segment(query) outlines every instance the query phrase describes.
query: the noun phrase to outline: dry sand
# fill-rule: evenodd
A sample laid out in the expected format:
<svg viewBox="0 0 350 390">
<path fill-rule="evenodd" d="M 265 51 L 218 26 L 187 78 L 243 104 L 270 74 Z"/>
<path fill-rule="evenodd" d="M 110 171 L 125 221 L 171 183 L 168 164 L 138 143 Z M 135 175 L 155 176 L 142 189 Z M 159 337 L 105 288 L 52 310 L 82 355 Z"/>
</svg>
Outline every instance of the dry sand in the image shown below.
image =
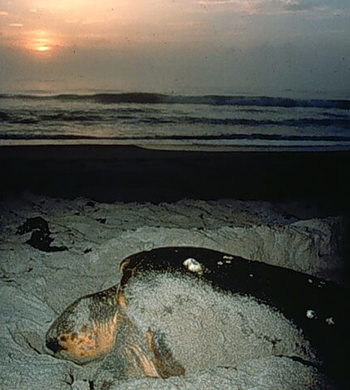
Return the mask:
<svg viewBox="0 0 350 390">
<path fill-rule="evenodd" d="M 73 201 L 34 195 L 27 193 L 20 197 L 7 196 L 1 204 L 1 309 L 0 387 L 6 389 L 101 389 L 111 375 L 97 364 L 80 367 L 70 362 L 58 360 L 46 354 L 44 347 L 45 333 L 54 319 L 74 300 L 84 295 L 110 287 L 119 282 L 118 263 L 130 254 L 156 247 L 176 245 L 206 247 L 277 265 L 340 281 L 343 269 L 342 244 L 340 238 L 344 232 L 344 217 L 331 217 L 317 216 L 316 210 L 309 218 L 310 210 L 297 205 L 225 200 L 212 202 L 183 200 L 175 203 L 128 203 L 105 204 L 82 198 Z M 149 388 L 170 389 L 175 388 L 202 389 L 248 389 L 253 388 L 286 389 L 327 388 L 327 381 L 313 368 L 285 357 L 277 357 L 267 345 L 247 344 L 247 348 L 241 346 L 235 356 L 233 345 L 240 330 L 232 317 L 232 323 L 222 325 L 220 332 L 231 332 L 229 347 L 217 342 L 217 334 L 209 330 L 205 335 L 205 342 L 198 350 L 198 355 L 210 355 L 213 359 L 182 358 L 189 371 L 185 376 L 166 380 L 141 379 L 122 382 L 111 380 L 111 388 Z M 68 250 L 60 252 L 44 252 L 27 244 L 32 232 L 17 234 L 20 226 L 29 218 L 39 216 L 48 221 L 54 247 L 66 246 Z M 222 315 L 241 303 L 214 296 L 198 287 L 196 300 L 198 309 L 209 302 Z M 256 317 L 261 319 L 257 333 L 271 335 L 271 323 L 276 323 L 275 314 L 266 311 Z M 290 346 L 293 342 L 290 325 L 281 323 L 281 331 L 287 347 L 279 353 L 284 356 L 295 355 Z M 170 299 L 175 289 L 163 288 L 156 296 L 162 294 Z M 184 342 L 192 334 L 182 329 Z"/>
</svg>

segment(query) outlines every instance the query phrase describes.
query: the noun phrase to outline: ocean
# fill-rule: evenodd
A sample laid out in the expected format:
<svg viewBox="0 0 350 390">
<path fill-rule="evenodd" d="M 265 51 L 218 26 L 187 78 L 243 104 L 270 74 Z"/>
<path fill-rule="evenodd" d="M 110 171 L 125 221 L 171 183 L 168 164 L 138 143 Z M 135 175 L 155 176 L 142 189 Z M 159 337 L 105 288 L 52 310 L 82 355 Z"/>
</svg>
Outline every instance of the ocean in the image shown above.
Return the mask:
<svg viewBox="0 0 350 390">
<path fill-rule="evenodd" d="M 311 99 L 257 96 L 213 95 L 194 96 L 146 93 L 103 93 L 63 94 L 42 94 L 34 93 L 0 94 L 0 145 L 32 144 L 127 144 L 183 147 L 196 146 L 254 148 L 272 149 L 333 150 L 350 150 L 350 99 Z"/>
</svg>

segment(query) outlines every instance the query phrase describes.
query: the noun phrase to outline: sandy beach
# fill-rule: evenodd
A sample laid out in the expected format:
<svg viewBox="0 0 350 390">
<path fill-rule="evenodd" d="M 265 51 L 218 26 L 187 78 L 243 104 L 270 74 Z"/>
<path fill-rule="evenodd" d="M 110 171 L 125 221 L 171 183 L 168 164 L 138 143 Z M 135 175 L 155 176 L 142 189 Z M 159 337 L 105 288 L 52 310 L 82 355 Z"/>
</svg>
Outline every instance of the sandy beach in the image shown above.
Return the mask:
<svg viewBox="0 0 350 390">
<path fill-rule="evenodd" d="M 281 334 L 285 334 L 286 351 L 278 355 L 270 351 L 248 357 L 239 354 L 235 364 L 198 363 L 199 370 L 189 362 L 185 376 L 162 379 L 143 378 L 118 381 L 99 362 L 82 366 L 50 356 L 45 348 L 45 335 L 51 323 L 75 299 L 113 286 L 120 281 L 118 266 L 122 259 L 137 252 L 165 246 L 191 246 L 208 248 L 291 269 L 338 283 L 343 286 L 348 284 L 348 244 L 349 154 L 344 152 L 285 153 L 201 152 L 148 150 L 131 146 L 15 146 L 0 148 L 1 173 L 0 230 L 1 348 L 0 389 L 144 389 L 203 388 L 248 389 L 253 387 L 275 389 L 306 389 L 335 388 L 333 382 L 314 367 L 290 358 L 288 349 L 292 343 L 288 325 L 281 325 Z M 220 313 L 242 305 L 237 299 L 212 295 L 204 289 L 199 291 L 190 288 L 199 306 L 204 308 L 208 299 L 212 301 L 212 309 Z M 39 217 L 48 224 L 49 250 L 33 243 L 33 231 L 22 228 L 29 219 Z M 215 344 L 216 333 L 208 330 L 205 336 L 207 343 L 222 361 L 229 352 Z M 264 312 L 260 332 L 270 335 L 275 313 Z M 240 331 L 233 317 L 223 332 Z M 164 300 L 171 303 L 171 291 L 163 288 Z M 174 290 L 183 288 L 174 284 Z"/>
</svg>

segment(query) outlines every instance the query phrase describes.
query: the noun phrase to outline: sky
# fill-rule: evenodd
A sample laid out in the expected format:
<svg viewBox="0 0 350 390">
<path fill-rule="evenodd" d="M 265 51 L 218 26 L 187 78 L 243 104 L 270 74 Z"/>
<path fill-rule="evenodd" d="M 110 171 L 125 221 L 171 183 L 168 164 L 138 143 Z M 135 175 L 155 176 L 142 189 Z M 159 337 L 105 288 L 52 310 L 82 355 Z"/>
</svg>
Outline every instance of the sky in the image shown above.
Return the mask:
<svg viewBox="0 0 350 390">
<path fill-rule="evenodd" d="M 119 91 L 135 91 L 177 93 L 245 93 L 262 95 L 280 95 L 284 93 L 309 93 L 316 96 L 350 97 L 350 0 L 64 0 L 0 0 L 0 91 L 63 91 L 105 89 Z"/>
</svg>

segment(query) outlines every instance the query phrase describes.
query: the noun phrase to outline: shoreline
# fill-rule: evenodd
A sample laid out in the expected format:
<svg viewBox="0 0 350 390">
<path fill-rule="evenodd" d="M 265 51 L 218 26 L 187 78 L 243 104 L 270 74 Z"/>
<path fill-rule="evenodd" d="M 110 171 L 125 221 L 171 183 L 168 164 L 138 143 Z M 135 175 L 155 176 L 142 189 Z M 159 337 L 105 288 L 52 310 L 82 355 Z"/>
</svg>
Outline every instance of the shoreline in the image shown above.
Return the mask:
<svg viewBox="0 0 350 390">
<path fill-rule="evenodd" d="M 337 145 L 333 146 L 327 145 L 294 145 L 289 142 L 289 145 L 273 144 L 254 144 L 249 145 L 247 144 L 217 144 L 208 142 L 196 143 L 183 143 L 179 142 L 175 143 L 159 142 L 147 141 L 131 143 L 130 140 L 90 139 L 82 139 L 78 142 L 70 140 L 51 139 L 49 140 L 0 140 L 0 149 L 10 147 L 36 147 L 40 146 L 45 147 L 98 147 L 102 146 L 107 147 L 129 147 L 150 150 L 194 152 L 238 152 L 242 153 L 246 152 L 283 153 L 296 152 L 317 153 L 321 152 L 325 153 L 336 152 L 350 152 L 350 145 Z"/>
</svg>

